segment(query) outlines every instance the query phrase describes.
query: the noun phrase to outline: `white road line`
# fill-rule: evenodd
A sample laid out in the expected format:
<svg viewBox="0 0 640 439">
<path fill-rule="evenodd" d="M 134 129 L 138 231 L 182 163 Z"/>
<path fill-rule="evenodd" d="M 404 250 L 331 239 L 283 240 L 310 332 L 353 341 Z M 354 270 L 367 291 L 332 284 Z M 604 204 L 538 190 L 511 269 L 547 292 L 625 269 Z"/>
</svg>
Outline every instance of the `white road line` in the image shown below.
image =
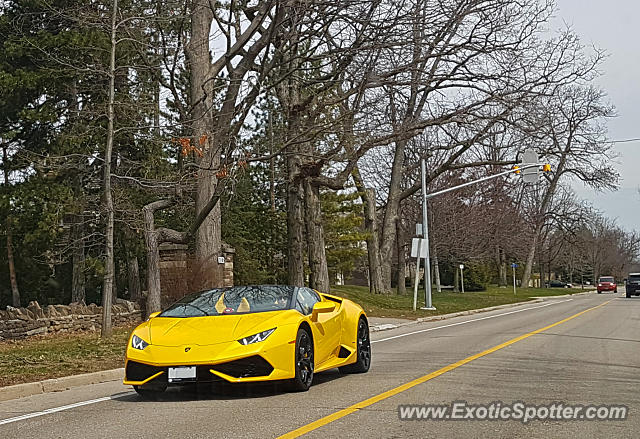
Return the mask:
<svg viewBox="0 0 640 439">
<path fill-rule="evenodd" d="M 6 419 L 0 420 L 0 425 L 3 425 L 36 417 L 42 416 L 75 408 L 115 399 L 117 399 L 126 396 L 133 395 L 136 393 L 130 392 L 99 398 L 80 402 L 58 407 L 47 409 L 39 412 L 35 412 Z"/>
<path fill-rule="evenodd" d="M 556 301 L 532 307 L 507 312 L 464 321 L 420 330 L 398 335 L 377 340 L 372 340 L 371 343 L 376 343 L 400 338 L 421 333 L 433 331 L 437 330 L 461 325 L 465 324 L 489 319 L 512 314 L 521 312 L 540 308 L 565 302 L 573 300 L 572 298 L 560 301 Z"/>
</svg>

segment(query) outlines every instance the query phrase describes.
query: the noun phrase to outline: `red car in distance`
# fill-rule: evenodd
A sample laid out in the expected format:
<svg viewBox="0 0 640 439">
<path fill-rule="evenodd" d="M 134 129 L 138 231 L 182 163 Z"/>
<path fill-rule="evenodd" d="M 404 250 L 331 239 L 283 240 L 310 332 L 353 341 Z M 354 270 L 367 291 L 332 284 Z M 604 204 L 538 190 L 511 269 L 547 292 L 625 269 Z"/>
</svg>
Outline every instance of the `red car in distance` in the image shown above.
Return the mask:
<svg viewBox="0 0 640 439">
<path fill-rule="evenodd" d="M 613 276 L 601 276 L 598 281 L 597 286 L 597 293 L 599 294 L 605 291 L 612 291 L 617 294 L 617 285 Z"/>
</svg>

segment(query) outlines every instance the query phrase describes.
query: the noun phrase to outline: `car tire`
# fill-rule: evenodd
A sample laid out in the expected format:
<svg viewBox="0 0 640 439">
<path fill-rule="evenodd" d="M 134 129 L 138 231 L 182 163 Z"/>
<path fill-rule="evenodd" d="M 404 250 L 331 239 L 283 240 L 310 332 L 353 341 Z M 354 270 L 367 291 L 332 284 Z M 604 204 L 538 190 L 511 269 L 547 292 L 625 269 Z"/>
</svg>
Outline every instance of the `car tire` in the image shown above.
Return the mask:
<svg viewBox="0 0 640 439">
<path fill-rule="evenodd" d="M 601 294 L 602 293 L 599 289 L 597 292 L 597 294 Z"/>
<path fill-rule="evenodd" d="M 167 384 L 158 384 L 156 385 L 148 385 L 140 386 L 134 385 L 133 387 L 137 394 L 141 396 L 142 398 L 147 399 L 153 400 L 158 398 L 167 388 Z"/>
<path fill-rule="evenodd" d="M 312 384 L 314 372 L 314 351 L 313 340 L 310 333 L 302 327 L 298 329 L 296 338 L 294 360 L 295 377 L 290 382 L 289 390 L 293 391 L 307 391 Z"/>
<path fill-rule="evenodd" d="M 358 322 L 357 335 L 357 354 L 356 352 L 357 359 L 355 363 L 340 367 L 339 369 L 341 373 L 364 373 L 369 370 L 371 362 L 371 352 L 369 328 L 365 318 L 361 317 Z"/>
</svg>

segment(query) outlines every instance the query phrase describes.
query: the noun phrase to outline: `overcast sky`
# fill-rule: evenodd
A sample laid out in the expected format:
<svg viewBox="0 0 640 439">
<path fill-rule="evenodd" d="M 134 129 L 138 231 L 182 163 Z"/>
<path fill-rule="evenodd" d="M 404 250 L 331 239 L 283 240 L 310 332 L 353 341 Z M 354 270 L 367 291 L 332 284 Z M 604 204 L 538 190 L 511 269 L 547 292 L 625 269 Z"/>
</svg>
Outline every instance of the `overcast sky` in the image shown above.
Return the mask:
<svg viewBox="0 0 640 439">
<path fill-rule="evenodd" d="M 640 15 L 640 0 L 556 0 L 558 9 L 555 27 L 561 27 L 563 21 L 570 25 L 581 38 L 584 45 L 598 47 L 605 50 L 608 56 L 601 68 L 603 74 L 598 80 L 598 85 L 607 92 L 611 103 L 615 105 L 618 116 L 609 121 L 609 137 L 613 140 L 640 138 L 640 26 L 637 20 Z M 640 230 L 640 195 L 637 190 L 640 186 L 640 141 L 624 143 L 615 143 L 615 149 L 619 155 L 615 165 L 621 176 L 620 189 L 613 193 L 598 193 L 579 184 L 574 185 L 580 197 L 590 200 L 595 207 L 605 212 L 609 217 L 616 218 L 619 224 L 628 229 Z"/>
</svg>

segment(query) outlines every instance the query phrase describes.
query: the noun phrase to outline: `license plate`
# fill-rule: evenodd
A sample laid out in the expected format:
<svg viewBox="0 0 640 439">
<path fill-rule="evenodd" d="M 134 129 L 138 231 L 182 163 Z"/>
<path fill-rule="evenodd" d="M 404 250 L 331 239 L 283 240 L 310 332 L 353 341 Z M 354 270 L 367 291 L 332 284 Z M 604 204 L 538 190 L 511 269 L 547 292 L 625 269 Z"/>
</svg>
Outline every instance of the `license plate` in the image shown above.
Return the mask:
<svg viewBox="0 0 640 439">
<path fill-rule="evenodd" d="M 168 367 L 168 379 L 170 382 L 188 380 L 196 380 L 196 366 L 185 366 L 183 367 Z"/>
</svg>

